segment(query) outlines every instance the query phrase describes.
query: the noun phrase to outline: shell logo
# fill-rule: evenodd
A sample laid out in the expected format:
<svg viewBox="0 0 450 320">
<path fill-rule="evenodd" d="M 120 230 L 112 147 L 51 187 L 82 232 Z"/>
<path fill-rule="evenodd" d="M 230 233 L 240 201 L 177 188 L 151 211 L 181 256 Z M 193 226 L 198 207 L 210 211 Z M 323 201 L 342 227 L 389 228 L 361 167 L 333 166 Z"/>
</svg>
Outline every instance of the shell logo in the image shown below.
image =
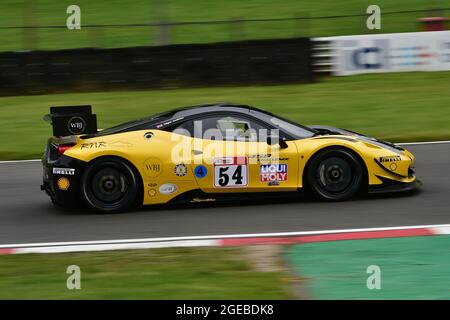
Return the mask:
<svg viewBox="0 0 450 320">
<path fill-rule="evenodd" d="M 57 180 L 57 185 L 60 190 L 68 190 L 68 189 L 70 185 L 70 183 L 68 179 L 64 177 L 62 177 Z"/>
</svg>

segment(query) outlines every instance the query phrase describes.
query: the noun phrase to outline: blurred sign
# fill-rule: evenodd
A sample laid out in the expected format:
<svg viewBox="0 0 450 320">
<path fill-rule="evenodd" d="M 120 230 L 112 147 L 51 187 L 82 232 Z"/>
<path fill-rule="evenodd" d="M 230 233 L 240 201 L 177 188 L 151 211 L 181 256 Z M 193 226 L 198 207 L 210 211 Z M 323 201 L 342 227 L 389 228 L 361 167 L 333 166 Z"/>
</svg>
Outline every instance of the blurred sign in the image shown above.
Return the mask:
<svg viewBox="0 0 450 320">
<path fill-rule="evenodd" d="M 442 31 L 440 32 L 426 32 L 370 35 L 362 35 L 319 38 L 318 40 L 323 40 L 331 42 L 333 50 L 333 66 L 334 74 L 343 76 L 348 75 L 368 73 L 394 72 L 413 71 L 437 71 L 450 70 L 450 31 Z"/>
</svg>

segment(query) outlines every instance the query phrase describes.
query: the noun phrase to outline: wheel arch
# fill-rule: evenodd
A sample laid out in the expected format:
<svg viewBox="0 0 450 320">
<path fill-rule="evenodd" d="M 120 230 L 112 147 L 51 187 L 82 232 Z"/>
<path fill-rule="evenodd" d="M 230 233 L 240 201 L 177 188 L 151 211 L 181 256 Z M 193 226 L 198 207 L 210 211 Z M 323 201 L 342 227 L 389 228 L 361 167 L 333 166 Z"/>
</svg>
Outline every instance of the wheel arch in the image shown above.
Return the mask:
<svg viewBox="0 0 450 320">
<path fill-rule="evenodd" d="M 131 161 L 126 158 L 119 155 L 99 155 L 99 156 L 92 158 L 87 162 L 87 166 L 86 167 L 95 162 L 102 159 L 114 159 L 122 161 L 126 163 L 127 163 L 137 176 L 138 177 L 137 182 L 138 180 L 138 194 L 136 199 L 140 199 L 141 202 L 139 204 L 143 205 L 144 197 L 144 182 L 142 178 L 142 176 L 140 172 L 135 165 Z M 83 179 L 80 179 L 80 184 L 82 180 Z"/>
<path fill-rule="evenodd" d="M 306 190 L 308 182 L 307 179 L 307 174 L 310 165 L 312 161 L 317 154 L 326 150 L 335 149 L 343 150 L 347 151 L 356 157 L 360 164 L 363 170 L 363 174 L 364 181 L 363 185 L 366 189 L 368 186 L 368 180 L 369 174 L 367 165 L 362 156 L 358 152 L 351 148 L 345 145 L 329 145 L 315 150 L 309 158 L 306 163 L 304 169 L 302 173 L 302 188 Z"/>
</svg>

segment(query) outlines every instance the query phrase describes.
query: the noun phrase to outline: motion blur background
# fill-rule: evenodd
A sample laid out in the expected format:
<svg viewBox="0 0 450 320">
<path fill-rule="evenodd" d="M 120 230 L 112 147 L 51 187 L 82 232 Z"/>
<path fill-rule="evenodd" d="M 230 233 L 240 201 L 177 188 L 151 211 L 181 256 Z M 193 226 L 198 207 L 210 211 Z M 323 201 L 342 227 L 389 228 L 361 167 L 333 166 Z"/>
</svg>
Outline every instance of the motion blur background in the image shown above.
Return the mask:
<svg viewBox="0 0 450 320">
<path fill-rule="evenodd" d="M 259 106 L 305 124 L 325 123 L 396 141 L 443 139 L 450 137 L 448 125 L 450 115 L 448 110 L 449 90 L 448 72 L 373 74 L 372 66 L 364 64 L 387 54 L 382 52 L 367 52 L 358 73 L 372 73 L 355 77 L 332 77 L 339 72 L 335 57 L 342 54 L 333 40 L 322 42 L 315 40 L 330 36 L 420 32 L 447 29 L 450 3 L 444 0 L 422 1 L 376 1 L 381 10 L 381 29 L 368 30 L 366 22 L 370 15 L 366 11 L 371 2 L 351 0 L 341 1 L 265 1 L 261 0 L 239 1 L 184 1 L 180 0 L 80 1 L 29 0 L 17 1 L 3 0 L 0 4 L 0 100 L 1 116 L 0 138 L 5 139 L 14 134 L 17 143 L 0 145 L 0 157 L 4 159 L 25 159 L 39 157 L 48 133 L 46 124 L 38 120 L 53 105 L 92 104 L 99 117 L 100 128 L 177 106 L 216 102 L 236 102 Z M 448 48 L 441 45 L 442 39 L 436 39 L 412 52 L 406 52 L 406 71 L 426 70 L 428 65 L 440 60 L 442 64 L 433 70 L 447 70 Z M 72 3 L 78 5 L 81 11 L 81 29 L 68 30 L 66 21 L 70 15 L 65 11 Z M 373 46 L 373 42 L 365 43 L 362 37 L 350 53 Z M 421 65 L 421 58 L 428 55 L 434 58 Z M 403 47 L 413 49 L 411 37 Z M 430 17 L 433 21 L 421 21 Z"/>
<path fill-rule="evenodd" d="M 94 1 L 82 0 L 74 1 L 34 0 L 5 0 L 0 4 L 1 38 L 0 50 L 50 50 L 85 47 L 110 48 L 170 44 L 206 43 L 255 39 L 273 39 L 299 37 L 316 37 L 374 33 L 412 32 L 421 30 L 417 19 L 429 16 L 449 16 L 450 4 L 447 0 L 408 0 L 393 1 L 383 0 L 373 2 L 353 0 L 338 2 L 330 0 L 317 1 L 307 0 L 303 1 L 289 0 L 281 1 L 251 0 L 243 2 L 238 0 L 220 1 L 197 0 L 193 1 L 173 0 L 165 0 Z M 66 8 L 73 4 L 79 5 L 82 12 L 82 29 L 75 32 L 68 32 L 66 25 Z M 382 30 L 368 30 L 366 26 L 367 7 L 372 4 L 378 5 L 382 10 Z"/>
<path fill-rule="evenodd" d="M 341 127 L 395 142 L 405 142 L 450 139 L 450 35 L 449 27 L 450 0 L 341 0 L 245 0 L 126 0 L 0 0 L 0 160 L 36 159 L 40 158 L 51 128 L 41 120 L 51 106 L 92 104 L 100 129 L 178 106 L 220 102 L 234 102 L 257 106 L 304 124 L 321 124 Z M 168 249 L 164 251 L 49 255 L 0 258 L 0 297 L 53 298 L 57 297 L 160 298 L 448 298 L 448 292 L 439 287 L 438 283 L 449 283 L 448 275 L 438 270 L 449 270 L 448 238 L 428 241 L 347 242 L 347 246 L 317 244 L 274 251 L 279 260 L 275 265 L 289 264 L 296 276 L 279 267 L 265 269 L 254 266 L 250 249 Z M 366 274 L 353 276 L 372 262 L 371 256 L 381 256 L 391 268 L 391 290 L 377 296 L 364 287 Z M 83 287 L 89 289 L 75 294 L 64 289 L 65 273 L 58 272 L 74 261 L 90 273 Z M 69 30 L 66 25 L 68 5 L 78 5 L 81 10 L 81 29 Z M 378 5 L 381 10 L 381 29 L 368 30 L 366 22 L 370 15 L 366 11 L 369 5 Z M 414 262 L 422 259 L 428 267 L 426 271 L 436 279 L 434 288 Z M 47 233 L 50 242 L 52 233 L 33 226 L 31 234 Z M 24 242 L 22 233 L 18 232 L 10 243 Z M 426 209 L 416 213 L 417 221 L 425 219 Z M 33 220 L 23 211 L 21 225 Z M 394 225 L 400 223 L 398 217 L 389 217 L 386 221 Z M 434 205 L 435 213 L 442 217 L 445 209 Z M 285 222 L 298 231 L 305 226 Z M 333 207 L 320 207 L 326 212 L 335 213 Z M 63 218 L 52 211 L 51 220 Z M 98 223 L 103 224 L 107 217 L 96 217 Z M 339 265 L 339 269 L 321 268 L 328 265 Z M 9 181 L 5 179 L 0 186 L 7 189 Z M 17 195 L 26 196 L 18 186 Z M 357 226 L 367 226 L 363 218 Z M 315 279 L 312 283 L 304 282 L 304 278 Z M 349 219 L 336 219 L 337 225 Z M 429 284 L 424 293 L 422 282 Z M 332 276 L 336 269 L 341 276 Z M 10 221 L 3 220 L 6 229 Z M 89 216 L 83 218 L 90 225 Z"/>
</svg>

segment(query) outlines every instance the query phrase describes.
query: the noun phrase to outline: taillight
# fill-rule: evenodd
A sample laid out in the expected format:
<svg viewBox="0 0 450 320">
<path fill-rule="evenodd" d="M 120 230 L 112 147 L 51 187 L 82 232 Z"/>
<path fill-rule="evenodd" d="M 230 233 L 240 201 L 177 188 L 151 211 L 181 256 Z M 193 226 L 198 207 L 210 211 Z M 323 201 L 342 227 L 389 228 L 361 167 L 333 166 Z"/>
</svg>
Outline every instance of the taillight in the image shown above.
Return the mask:
<svg viewBox="0 0 450 320">
<path fill-rule="evenodd" d="M 62 145 L 58 145 L 58 155 L 59 157 L 63 155 L 65 151 L 66 151 L 75 145 L 76 144 L 60 144 Z"/>
</svg>

